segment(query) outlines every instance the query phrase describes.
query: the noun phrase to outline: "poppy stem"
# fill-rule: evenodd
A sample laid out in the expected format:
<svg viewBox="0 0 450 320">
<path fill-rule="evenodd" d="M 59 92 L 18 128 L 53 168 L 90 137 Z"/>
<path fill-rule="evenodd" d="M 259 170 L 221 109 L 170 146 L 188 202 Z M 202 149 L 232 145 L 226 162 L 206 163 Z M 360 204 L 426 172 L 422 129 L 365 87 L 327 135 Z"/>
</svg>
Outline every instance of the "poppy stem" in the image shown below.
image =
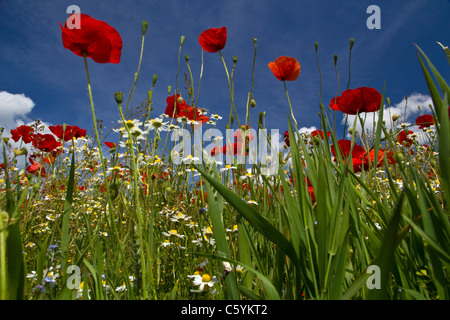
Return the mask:
<svg viewBox="0 0 450 320">
<path fill-rule="evenodd" d="M 197 91 L 197 95 L 195 101 L 195 107 L 197 107 L 198 103 L 200 89 L 201 81 L 203 73 L 203 67 L 204 63 L 203 52 L 204 52 L 202 48 L 201 55 L 201 63 L 199 79 L 198 87 Z"/>
<path fill-rule="evenodd" d="M 93 124 L 99 151 L 100 159 L 103 172 L 104 181 L 106 189 L 108 205 L 110 214 L 109 216 L 111 220 L 110 223 L 110 227 L 113 226 L 113 230 L 119 244 L 120 242 L 118 238 L 118 234 L 117 228 L 115 223 L 114 212 L 111 198 L 109 185 L 107 179 L 107 172 L 102 150 L 102 148 L 97 127 L 97 123 L 93 101 L 92 92 L 90 82 L 90 78 L 89 73 L 86 56 L 86 52 L 83 52 L 84 63 L 87 77 L 88 89 L 89 96 L 93 120 Z"/>
<path fill-rule="evenodd" d="M 240 125 L 237 113 L 235 108 L 233 95 L 231 85 L 230 78 L 226 64 L 226 63 L 222 54 L 220 50 L 219 49 L 219 53 L 223 63 L 226 73 L 229 87 L 229 91 L 231 100 L 231 106 L 229 122 L 229 126 L 231 129 L 231 119 L 233 111 L 234 111 L 235 116 L 238 123 L 238 127 L 240 127 Z"/>
<path fill-rule="evenodd" d="M 290 100 L 286 85 L 286 81 L 284 79 L 283 82 L 284 87 L 288 102 L 291 113 L 291 115 L 294 121 L 297 132 L 298 130 L 298 125 L 294 115 Z"/>
</svg>

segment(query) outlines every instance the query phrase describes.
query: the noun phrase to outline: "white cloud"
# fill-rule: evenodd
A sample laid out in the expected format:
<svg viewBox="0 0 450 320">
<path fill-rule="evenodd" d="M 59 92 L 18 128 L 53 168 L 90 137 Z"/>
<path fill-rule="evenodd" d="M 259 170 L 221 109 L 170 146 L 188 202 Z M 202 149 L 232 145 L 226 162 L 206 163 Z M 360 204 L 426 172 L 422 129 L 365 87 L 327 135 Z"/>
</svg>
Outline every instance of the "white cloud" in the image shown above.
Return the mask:
<svg viewBox="0 0 450 320">
<path fill-rule="evenodd" d="M 30 120 L 26 117 L 32 110 L 36 104 L 30 99 L 23 94 L 12 94 L 5 91 L 0 91 L 0 126 L 4 127 L 8 131 L 25 122 Z"/>
</svg>

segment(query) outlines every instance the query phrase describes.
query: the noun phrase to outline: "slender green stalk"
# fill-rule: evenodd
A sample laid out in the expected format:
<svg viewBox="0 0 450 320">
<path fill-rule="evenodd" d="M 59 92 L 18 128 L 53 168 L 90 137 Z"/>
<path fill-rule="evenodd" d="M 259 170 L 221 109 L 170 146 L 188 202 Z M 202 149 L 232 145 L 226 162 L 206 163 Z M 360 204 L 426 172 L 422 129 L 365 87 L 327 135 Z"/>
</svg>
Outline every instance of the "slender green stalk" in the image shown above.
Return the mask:
<svg viewBox="0 0 450 320">
<path fill-rule="evenodd" d="M 144 228 L 144 223 L 140 201 L 138 188 L 139 176 L 138 177 L 139 170 L 136 157 L 134 152 L 133 145 L 133 140 L 131 131 L 127 124 L 122 110 L 121 103 L 118 103 L 118 106 L 121 117 L 131 142 L 131 146 L 129 147 L 131 155 L 131 157 L 134 181 L 133 182 L 133 190 L 134 198 L 136 205 L 136 212 L 138 220 L 138 226 L 139 234 L 138 234 L 140 246 L 141 246 L 140 253 L 141 262 L 142 266 L 141 268 L 142 276 L 143 299 L 146 300 L 148 299 L 147 284 L 147 273 L 145 255 L 147 251 L 145 247 L 145 242 L 143 238 Z"/>
<path fill-rule="evenodd" d="M 298 125 L 295 117 L 293 111 L 291 103 L 287 89 L 286 85 L 286 81 L 284 79 L 283 81 L 284 89 L 285 91 L 289 106 L 291 113 L 291 115 L 293 119 L 295 124 L 296 132 L 298 132 Z"/>
<path fill-rule="evenodd" d="M 97 122 L 95 114 L 95 110 L 94 106 L 89 73 L 86 55 L 85 51 L 83 54 L 85 67 L 87 78 L 88 90 L 91 109 L 95 134 L 98 147 L 98 151 L 100 156 L 100 160 L 103 173 L 104 182 L 106 190 L 108 210 L 109 214 L 110 222 L 110 226 L 112 226 L 113 233 L 116 239 L 117 243 L 120 244 L 119 238 L 119 235 L 115 221 L 114 207 L 112 203 L 110 192 L 110 188 L 109 183 L 107 179 L 107 171 L 105 161 L 102 150 L 102 146 L 101 144 L 97 126 Z M 123 248 L 120 245 L 119 248 Z"/>
<path fill-rule="evenodd" d="M 6 236 L 7 231 L 4 225 L 4 221 L 8 220 L 8 215 L 5 211 L 0 211 L 0 300 L 7 300 L 7 276 L 6 253 L 6 244 L 7 234 Z"/>
<path fill-rule="evenodd" d="M 142 62 L 144 48 L 145 32 L 144 32 L 142 37 L 141 46 L 140 56 L 138 66 L 137 72 L 135 74 L 134 81 L 131 89 L 128 95 L 126 108 L 125 111 L 125 115 L 127 114 L 130 100 L 130 96 L 131 98 L 131 105 L 133 104 L 135 88 L 139 77 L 141 64 Z"/>
<path fill-rule="evenodd" d="M 232 85 L 230 80 L 230 76 L 227 68 L 226 63 L 222 54 L 220 50 L 219 49 L 219 53 L 224 66 L 227 77 L 229 89 L 230 98 L 231 100 L 231 107 L 229 121 L 229 128 L 231 128 L 231 120 L 233 111 L 234 111 L 235 117 L 238 123 L 239 128 L 240 126 L 239 119 L 237 114 L 234 102 L 234 98 L 232 90 Z"/>
</svg>

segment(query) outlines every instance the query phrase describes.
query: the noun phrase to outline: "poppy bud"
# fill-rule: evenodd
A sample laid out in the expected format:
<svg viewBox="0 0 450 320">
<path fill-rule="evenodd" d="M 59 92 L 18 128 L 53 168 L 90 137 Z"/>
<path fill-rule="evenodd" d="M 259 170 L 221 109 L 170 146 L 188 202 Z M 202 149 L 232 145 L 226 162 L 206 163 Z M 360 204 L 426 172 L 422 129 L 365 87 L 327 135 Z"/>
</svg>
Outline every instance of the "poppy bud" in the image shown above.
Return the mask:
<svg viewBox="0 0 450 320">
<path fill-rule="evenodd" d="M 145 35 L 148 27 L 148 21 L 143 21 L 142 24 L 142 31 L 143 35 Z"/>
<path fill-rule="evenodd" d="M 115 101 L 116 99 L 117 104 L 121 104 L 123 101 L 124 96 L 123 92 L 117 92 L 113 95 L 115 96 Z"/>
<path fill-rule="evenodd" d="M 253 109 L 256 105 L 256 101 L 253 99 L 251 99 L 250 101 L 250 105 Z"/>
<path fill-rule="evenodd" d="M 169 84 L 168 89 L 168 93 L 170 96 L 171 91 L 171 87 Z"/>
<path fill-rule="evenodd" d="M 336 66 L 337 62 L 338 57 L 336 53 L 334 56 L 334 63 Z"/>
<path fill-rule="evenodd" d="M 233 59 L 233 63 L 237 63 L 238 59 L 238 57 L 237 56 L 233 56 L 232 59 Z"/>
<path fill-rule="evenodd" d="M 355 40 L 356 39 L 352 38 L 350 40 L 350 48 L 351 50 L 354 44 Z"/>
<path fill-rule="evenodd" d="M 260 112 L 259 114 L 259 118 L 258 122 L 261 128 L 263 125 L 264 118 L 265 116 L 265 112 Z"/>
<path fill-rule="evenodd" d="M 157 74 L 153 74 L 152 85 L 155 86 L 157 79 Z"/>
<path fill-rule="evenodd" d="M 187 54 L 186 53 L 185 57 L 184 57 L 186 62 L 190 61 L 189 60 L 189 55 Z"/>
<path fill-rule="evenodd" d="M 387 96 L 386 101 L 388 106 L 390 106 L 390 98 L 388 97 Z"/>
<path fill-rule="evenodd" d="M 257 38 L 255 37 L 252 39 L 255 44 L 256 44 L 257 40 Z"/>
<path fill-rule="evenodd" d="M 353 128 L 348 128 L 348 133 L 351 134 L 352 134 L 353 130 Z"/>
<path fill-rule="evenodd" d="M 153 92 L 154 91 L 150 90 L 148 92 L 148 100 L 149 102 L 153 100 L 152 99 Z"/>
<path fill-rule="evenodd" d="M 180 97 L 182 96 L 178 97 L 177 102 L 180 104 L 182 104 L 183 100 L 184 101 L 182 97 Z"/>
<path fill-rule="evenodd" d="M 315 50 L 317 53 L 318 47 L 318 42 L 315 42 Z"/>
<path fill-rule="evenodd" d="M 185 40 L 185 36 L 183 35 L 182 34 L 180 41 L 180 46 L 182 46 Z"/>
<path fill-rule="evenodd" d="M 230 116 L 230 120 L 231 126 L 232 126 L 234 122 L 234 115 L 232 115 Z"/>
<path fill-rule="evenodd" d="M 394 122 L 398 120 L 399 116 L 396 112 L 392 117 L 392 121 L 394 121 Z"/>
</svg>

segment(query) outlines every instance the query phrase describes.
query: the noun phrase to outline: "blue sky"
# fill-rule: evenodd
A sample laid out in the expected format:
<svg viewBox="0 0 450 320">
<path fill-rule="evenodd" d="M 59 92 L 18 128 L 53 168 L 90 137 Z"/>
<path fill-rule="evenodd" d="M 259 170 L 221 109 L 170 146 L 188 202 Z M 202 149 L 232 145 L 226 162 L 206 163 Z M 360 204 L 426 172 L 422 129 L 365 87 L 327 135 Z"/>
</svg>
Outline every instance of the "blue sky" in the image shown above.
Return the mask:
<svg viewBox="0 0 450 320">
<path fill-rule="evenodd" d="M 254 92 L 257 105 L 251 112 L 252 119 L 256 120 L 260 111 L 266 111 L 266 127 L 287 130 L 287 114 L 289 110 L 282 83 L 273 76 L 267 64 L 280 56 L 294 56 L 301 64 L 301 73 L 296 81 L 286 83 L 299 127 L 319 127 L 319 77 L 314 48 L 315 41 L 319 43 L 319 59 L 323 80 L 322 98 L 326 106 L 338 90 L 333 58 L 337 53 L 340 92 L 346 89 L 348 78 L 349 38 L 356 38 L 352 54 L 350 88 L 365 86 L 373 87 L 382 92 L 386 82 L 386 95 L 394 106 L 400 107 L 404 97 L 416 94 L 428 95 L 428 91 L 418 61 L 413 43 L 417 43 L 428 55 L 445 78 L 449 79 L 450 69 L 442 50 L 435 42 L 450 45 L 449 21 L 450 4 L 449 0 L 375 1 L 299 1 L 273 0 L 129 1 L 53 1 L 1 0 L 0 5 L 0 90 L 16 96 L 21 94 L 28 99 L 25 107 L 0 102 L 0 125 L 9 127 L 22 122 L 38 119 L 52 125 L 65 123 L 91 130 L 92 122 L 83 59 L 63 48 L 59 23 L 63 24 L 69 15 L 65 12 L 69 5 L 78 5 L 82 12 L 104 21 L 118 30 L 123 40 L 122 58 L 120 64 L 98 64 L 88 59 L 97 118 L 102 119 L 107 129 L 116 126 L 119 115 L 113 94 L 117 91 L 129 92 L 138 63 L 141 40 L 141 21 L 149 21 L 140 76 L 134 100 L 136 106 L 145 99 L 151 86 L 153 74 L 159 75 L 153 96 L 154 106 L 153 117 L 164 112 L 168 85 L 174 89 L 180 38 L 183 34 L 186 38 L 181 54 L 181 66 L 178 82 L 181 87 L 187 70 L 183 57 L 189 55 L 196 90 L 201 66 L 201 48 L 198 42 L 198 35 L 207 28 L 226 26 L 228 30 L 228 41 L 222 52 L 230 70 L 233 56 L 239 57 L 235 73 L 235 102 L 241 122 L 245 116 L 245 105 L 250 88 L 254 48 L 252 38 L 258 38 Z M 217 128 L 224 128 L 230 111 L 230 103 L 226 75 L 219 55 L 205 52 L 199 106 L 224 116 Z M 370 15 L 366 13 L 367 6 L 377 4 L 381 10 L 381 29 L 367 29 L 366 22 Z"/>
</svg>

